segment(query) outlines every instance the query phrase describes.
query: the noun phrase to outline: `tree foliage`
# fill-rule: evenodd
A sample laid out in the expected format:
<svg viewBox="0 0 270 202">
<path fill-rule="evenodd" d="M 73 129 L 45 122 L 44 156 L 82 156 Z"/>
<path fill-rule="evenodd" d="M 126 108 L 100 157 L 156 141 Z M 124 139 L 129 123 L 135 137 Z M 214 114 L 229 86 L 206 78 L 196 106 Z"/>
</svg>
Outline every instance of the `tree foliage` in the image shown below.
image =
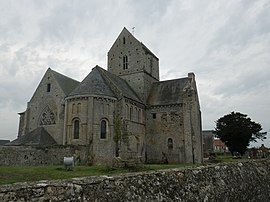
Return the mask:
<svg viewBox="0 0 270 202">
<path fill-rule="evenodd" d="M 250 142 L 255 141 L 255 143 L 257 139 L 265 139 L 266 133 L 266 132 L 262 133 L 260 132 L 262 129 L 261 124 L 255 122 L 250 119 L 247 115 L 239 113 L 240 112 L 231 112 L 231 113 L 224 116 L 220 118 L 216 121 L 216 125 L 215 132 L 217 137 L 221 139 L 221 141 L 225 143 L 231 153 L 238 152 L 242 155 L 244 154 Z"/>
</svg>

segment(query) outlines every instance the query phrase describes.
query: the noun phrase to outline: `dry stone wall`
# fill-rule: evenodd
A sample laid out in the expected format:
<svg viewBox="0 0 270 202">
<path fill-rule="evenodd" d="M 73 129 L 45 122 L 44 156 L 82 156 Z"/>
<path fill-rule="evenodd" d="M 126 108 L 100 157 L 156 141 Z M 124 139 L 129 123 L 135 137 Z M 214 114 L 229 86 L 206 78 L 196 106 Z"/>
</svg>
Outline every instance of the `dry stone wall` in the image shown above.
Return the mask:
<svg viewBox="0 0 270 202">
<path fill-rule="evenodd" d="M 270 160 L 258 160 L 256 161 L 239 162 L 223 164 L 218 164 L 187 169 L 175 169 L 143 173 L 137 173 L 112 176 L 89 177 L 58 181 L 43 181 L 28 183 L 19 183 L 11 185 L 4 185 L 0 186 L 0 201 L 257 201 L 270 201 Z"/>
<path fill-rule="evenodd" d="M 43 147 L 19 146 L 0 146 L 0 166 L 35 166 L 40 165 L 38 166 L 47 165 L 63 165 L 63 158 L 67 156 L 74 156 L 80 164 L 88 164 L 88 147 L 84 146 L 63 146 L 59 146 Z"/>
</svg>

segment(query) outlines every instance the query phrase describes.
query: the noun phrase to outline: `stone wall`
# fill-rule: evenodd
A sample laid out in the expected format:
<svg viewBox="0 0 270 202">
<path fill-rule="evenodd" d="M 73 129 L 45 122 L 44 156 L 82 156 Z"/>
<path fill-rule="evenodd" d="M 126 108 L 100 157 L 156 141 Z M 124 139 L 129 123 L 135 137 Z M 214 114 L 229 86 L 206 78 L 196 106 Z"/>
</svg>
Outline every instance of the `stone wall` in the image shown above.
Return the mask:
<svg viewBox="0 0 270 202">
<path fill-rule="evenodd" d="M 146 117 L 147 123 L 146 128 L 147 130 L 146 134 L 147 142 L 147 162 L 154 163 L 152 162 L 159 163 L 164 163 L 165 159 L 170 163 L 181 163 L 186 162 L 185 153 L 184 139 L 183 122 L 183 114 L 182 105 L 175 105 L 173 106 L 157 106 L 148 108 Z M 169 137 L 172 141 L 171 145 L 168 145 Z"/>
<path fill-rule="evenodd" d="M 64 110 L 63 102 L 65 94 L 54 77 L 52 70 L 48 69 L 39 84 L 30 101 L 28 102 L 26 112 L 21 116 L 20 121 L 19 136 L 27 134 L 35 129 L 40 126 L 44 127 L 47 132 L 51 135 L 58 144 L 63 144 L 62 136 L 63 132 Z M 47 85 L 50 84 L 50 89 L 47 93 Z M 46 119 L 46 122 L 43 122 L 42 119 Z M 50 119 L 53 118 L 53 120 Z"/>
<path fill-rule="evenodd" d="M 4 185 L 0 186 L 0 201 L 95 201 L 257 201 L 269 201 L 270 197 L 270 160 L 258 160 L 256 161 L 239 162 L 223 164 L 218 164 L 190 169 L 175 169 L 144 173 L 134 173 L 108 177 L 108 176 L 77 178 L 68 180 L 48 181 L 43 181 L 28 183 L 19 183 L 12 185 Z"/>
<path fill-rule="evenodd" d="M 55 165 L 63 165 L 63 158 L 69 156 L 74 156 L 78 159 L 78 163 L 83 164 L 87 164 L 89 161 L 88 156 L 88 148 L 85 146 L 60 146 L 42 147 L 20 146 L 0 146 L 0 166 L 20 166 Z"/>
</svg>

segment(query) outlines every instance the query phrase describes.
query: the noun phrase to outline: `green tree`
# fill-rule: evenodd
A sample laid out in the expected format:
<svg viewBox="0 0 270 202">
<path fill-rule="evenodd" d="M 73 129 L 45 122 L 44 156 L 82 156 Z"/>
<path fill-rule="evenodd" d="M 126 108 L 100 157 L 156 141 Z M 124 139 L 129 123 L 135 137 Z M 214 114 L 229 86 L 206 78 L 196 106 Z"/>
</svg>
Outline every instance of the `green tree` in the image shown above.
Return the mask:
<svg viewBox="0 0 270 202">
<path fill-rule="evenodd" d="M 221 141 L 225 143 L 231 153 L 238 152 L 242 155 L 244 154 L 246 150 L 249 145 L 249 143 L 253 141 L 256 142 L 257 138 L 262 140 L 266 138 L 266 132 L 260 132 L 262 129 L 261 124 L 255 122 L 250 119 L 247 115 L 239 113 L 240 112 L 231 112 L 231 113 L 224 116 L 220 118 L 216 121 L 216 126 L 215 131 L 216 137 L 220 138 Z"/>
</svg>

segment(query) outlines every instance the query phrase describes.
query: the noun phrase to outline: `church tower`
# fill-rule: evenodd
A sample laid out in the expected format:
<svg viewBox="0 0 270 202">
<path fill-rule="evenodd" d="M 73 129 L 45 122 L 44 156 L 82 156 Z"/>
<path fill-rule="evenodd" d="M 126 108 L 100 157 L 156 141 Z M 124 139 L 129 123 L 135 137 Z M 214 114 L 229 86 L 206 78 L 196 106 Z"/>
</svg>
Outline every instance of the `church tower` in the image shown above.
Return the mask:
<svg viewBox="0 0 270 202">
<path fill-rule="evenodd" d="M 127 81 L 143 102 L 145 105 L 149 94 L 150 89 L 153 83 L 159 81 L 159 60 L 143 43 L 139 41 L 125 28 L 124 28 L 116 40 L 111 48 L 108 53 L 108 71 L 118 76 Z"/>
</svg>

